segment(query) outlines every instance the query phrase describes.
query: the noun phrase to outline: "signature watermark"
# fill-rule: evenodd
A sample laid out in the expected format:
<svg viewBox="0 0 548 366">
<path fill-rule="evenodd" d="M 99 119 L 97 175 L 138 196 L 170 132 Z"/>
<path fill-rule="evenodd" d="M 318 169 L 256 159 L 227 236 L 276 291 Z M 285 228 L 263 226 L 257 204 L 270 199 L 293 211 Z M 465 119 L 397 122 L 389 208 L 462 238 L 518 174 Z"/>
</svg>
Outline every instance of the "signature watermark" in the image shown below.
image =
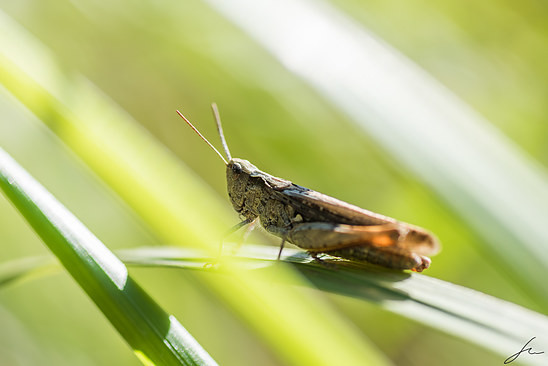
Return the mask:
<svg viewBox="0 0 548 366">
<path fill-rule="evenodd" d="M 533 337 L 528 341 L 527 341 L 520 351 L 508 357 L 504 362 L 504 364 L 509 364 L 514 361 L 523 353 L 525 353 L 531 355 L 537 355 L 542 354 L 545 352 L 543 351 L 537 351 L 539 352 L 533 351 L 533 347 L 526 347 L 537 337 Z"/>
</svg>

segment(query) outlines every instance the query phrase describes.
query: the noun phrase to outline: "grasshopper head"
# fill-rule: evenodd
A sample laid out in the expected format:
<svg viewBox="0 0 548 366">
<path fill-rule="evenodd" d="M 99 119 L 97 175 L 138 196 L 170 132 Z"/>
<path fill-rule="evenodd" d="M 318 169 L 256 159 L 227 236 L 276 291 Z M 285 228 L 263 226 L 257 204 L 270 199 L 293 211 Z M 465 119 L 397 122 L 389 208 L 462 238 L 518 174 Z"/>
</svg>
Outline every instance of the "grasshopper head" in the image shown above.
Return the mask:
<svg viewBox="0 0 548 366">
<path fill-rule="evenodd" d="M 236 179 L 243 174 L 247 175 L 251 175 L 259 171 L 259 169 L 247 160 L 237 158 L 233 158 L 228 162 L 227 167 L 227 178 L 229 175 Z"/>
<path fill-rule="evenodd" d="M 234 158 L 228 161 L 226 170 L 227 186 L 228 195 L 235 210 L 245 216 L 246 216 L 246 212 L 242 212 L 247 191 L 250 189 L 250 180 L 252 175 L 258 171 L 256 167 L 248 161 L 243 159 Z"/>
<path fill-rule="evenodd" d="M 237 189 L 240 194 L 244 193 L 245 188 L 248 183 L 250 176 L 257 172 L 259 170 L 252 164 L 246 160 L 237 158 L 233 158 L 228 162 L 226 170 L 227 183 L 229 194 L 229 196 L 232 190 Z"/>
</svg>

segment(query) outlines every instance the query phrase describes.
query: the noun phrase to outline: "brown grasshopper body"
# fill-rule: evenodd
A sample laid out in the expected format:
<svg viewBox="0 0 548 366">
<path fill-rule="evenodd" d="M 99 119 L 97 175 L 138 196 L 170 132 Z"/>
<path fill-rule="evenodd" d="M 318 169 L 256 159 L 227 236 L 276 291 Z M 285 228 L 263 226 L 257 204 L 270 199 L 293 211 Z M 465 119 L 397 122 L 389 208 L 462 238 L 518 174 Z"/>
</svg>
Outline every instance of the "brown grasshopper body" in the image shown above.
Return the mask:
<svg viewBox="0 0 548 366">
<path fill-rule="evenodd" d="M 254 222 L 258 219 L 265 230 L 283 239 L 280 254 L 286 241 L 306 250 L 315 258 L 321 253 L 350 260 L 363 261 L 395 269 L 409 269 L 419 272 L 429 267 L 431 260 L 425 255 L 434 255 L 439 249 L 439 244 L 435 237 L 424 229 L 369 211 L 263 172 L 246 160 L 231 157 L 225 142 L 216 106 L 212 106 L 228 161 L 204 138 L 179 111 L 179 115 L 225 160 L 228 193 L 234 208 L 245 220 L 238 227 Z"/>
</svg>

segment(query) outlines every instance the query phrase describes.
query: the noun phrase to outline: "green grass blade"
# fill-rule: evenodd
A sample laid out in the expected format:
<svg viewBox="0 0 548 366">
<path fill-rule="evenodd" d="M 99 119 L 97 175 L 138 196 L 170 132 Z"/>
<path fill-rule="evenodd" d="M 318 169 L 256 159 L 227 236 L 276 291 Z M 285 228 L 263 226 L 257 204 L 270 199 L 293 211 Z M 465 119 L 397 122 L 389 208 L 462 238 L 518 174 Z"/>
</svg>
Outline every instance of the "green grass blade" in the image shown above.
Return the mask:
<svg viewBox="0 0 548 366">
<path fill-rule="evenodd" d="M 11 158 L 7 153 L 0 149 L 0 187 L 66 269 L 95 303 L 134 350 L 141 361 L 146 364 L 171 365 L 216 365 L 216 363 L 178 322 L 174 317 L 166 313 L 132 280 L 122 262 L 112 253 L 73 215 Z"/>
<path fill-rule="evenodd" d="M 444 281 L 415 273 L 411 274 L 388 270 L 375 266 L 336 261 L 336 269 L 314 263 L 308 255 L 302 251 L 285 249 L 283 260 L 293 263 L 296 269 L 306 277 L 313 285 L 322 290 L 378 304 L 387 310 L 482 346 L 505 357 L 511 354 L 510 350 L 519 350 L 532 336 L 537 337 L 535 349 L 548 349 L 548 317 L 500 299 Z M 126 250 L 119 252 L 125 263 L 143 266 L 163 266 L 196 270 L 201 270 L 210 259 L 196 251 L 171 248 L 145 248 Z M 275 264 L 276 248 L 247 245 L 238 257 L 242 264 L 251 271 L 267 270 Z M 528 360 L 533 364 L 542 364 L 548 362 L 548 354 Z"/>
<path fill-rule="evenodd" d="M 504 260 L 504 271 L 510 270 L 522 288 L 544 308 L 548 308 L 548 283 L 544 280 L 548 265 L 548 231 L 544 229 L 548 210 L 548 179 L 545 171 L 477 114 L 410 61 L 343 14 L 326 4 L 307 1 L 269 1 L 251 4 L 245 1 L 226 2 L 217 0 L 207 0 L 213 7 L 243 29 L 276 57 L 290 70 L 302 78 L 348 115 L 391 154 L 430 185 L 479 233 L 484 237 L 492 255 Z"/>
<path fill-rule="evenodd" d="M 420 274 L 410 274 L 387 270 L 378 267 L 337 262 L 337 268 L 328 268 L 315 262 L 303 251 L 285 249 L 282 260 L 290 263 L 309 280 L 310 284 L 324 291 L 375 303 L 387 310 L 447 333 L 477 344 L 504 357 L 510 356 L 512 350 L 519 350 L 532 336 L 536 337 L 535 348 L 540 350 L 548 348 L 548 317 L 494 297 L 443 281 L 431 278 Z M 203 264 L 211 262 L 212 258 L 200 251 L 170 247 L 149 247 L 123 250 L 116 252 L 127 265 L 155 268 L 166 267 L 223 274 L 222 268 L 218 270 L 205 269 Z M 251 273 L 259 271 L 270 271 L 275 265 L 276 248 L 261 246 L 246 245 L 236 259 Z M 28 279 L 47 264 L 47 259 L 30 258 L 29 260 L 3 264 L 0 268 L 0 284 L 10 282 L 15 279 Z M 548 360 L 548 355 L 540 355 L 522 360 L 528 364 L 545 364 Z"/>
</svg>

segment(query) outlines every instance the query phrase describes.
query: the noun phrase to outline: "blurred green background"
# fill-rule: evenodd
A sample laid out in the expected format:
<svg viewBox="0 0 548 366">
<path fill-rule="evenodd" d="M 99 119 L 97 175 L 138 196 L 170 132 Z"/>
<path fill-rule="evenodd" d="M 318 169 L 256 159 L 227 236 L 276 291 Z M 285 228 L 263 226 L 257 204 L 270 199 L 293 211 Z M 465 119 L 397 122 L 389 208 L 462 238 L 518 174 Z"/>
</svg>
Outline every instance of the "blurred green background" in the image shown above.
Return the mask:
<svg viewBox="0 0 548 366">
<path fill-rule="evenodd" d="M 196 173 L 197 182 L 210 186 L 229 211 L 223 164 L 174 113 L 179 107 L 215 145 L 219 145 L 209 106 L 213 100 L 218 104 L 232 155 L 248 159 L 267 172 L 352 203 L 433 230 L 443 243 L 443 249 L 425 274 L 490 294 L 545 314 L 548 310 L 518 284 L 483 243 L 481 237 L 441 199 L 321 96 L 272 57 L 261 46 L 202 1 L 96 2 L 87 0 L 57 1 L 0 1 L 3 21 L 10 18 L 44 45 L 65 75 L 82 75 Z M 548 6 L 532 1 L 445 2 L 441 3 L 343 0 L 331 3 L 412 59 L 487 119 L 538 162 L 543 175 L 548 161 L 548 51 Z M 129 348 L 67 275 L 63 273 L 0 289 L 0 365 L 54 365 L 139 364 Z M 6 88 L 0 85 L 0 144 L 85 223 L 111 249 L 166 243 L 71 151 Z M 184 325 L 221 365 L 276 365 L 282 362 L 249 331 L 223 304 L 216 303 L 207 291 L 196 291 L 193 275 L 180 271 L 160 269 L 132 269 L 135 278 L 172 314 L 186 314 Z M 352 320 L 397 365 L 497 364 L 500 358 L 478 347 L 361 302 L 332 294 L 329 300 Z M 3 197 L 0 201 L 2 262 L 49 253 L 12 206 Z M 253 233 L 250 242 L 278 243 L 261 233 Z M 0 48 L 8 47 L 6 40 L 17 35 L 4 33 Z M 3 58 L 1 74 L 9 72 L 9 61 Z M 66 95 L 76 93 L 67 86 L 59 85 Z M 29 58 L 27 66 L 42 61 Z"/>
</svg>

